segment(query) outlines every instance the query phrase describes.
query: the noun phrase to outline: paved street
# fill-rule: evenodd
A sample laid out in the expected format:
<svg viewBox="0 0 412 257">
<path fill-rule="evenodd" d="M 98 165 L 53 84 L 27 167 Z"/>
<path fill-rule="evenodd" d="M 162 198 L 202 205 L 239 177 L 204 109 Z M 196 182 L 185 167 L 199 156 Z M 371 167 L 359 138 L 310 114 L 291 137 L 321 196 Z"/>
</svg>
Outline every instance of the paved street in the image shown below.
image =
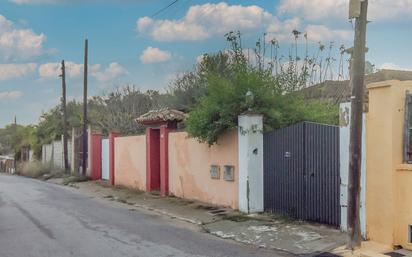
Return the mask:
<svg viewBox="0 0 412 257">
<path fill-rule="evenodd" d="M 218 239 L 201 231 L 196 227 L 186 223 L 141 211 L 131 211 L 121 204 L 113 202 L 91 198 L 81 194 L 75 189 L 16 176 L 0 175 L 0 257 L 56 257 L 77 256 L 81 257 L 128 256 L 178 257 L 201 256 L 217 257 L 222 256 L 291 256 L 282 252 L 267 251 L 250 247 L 225 240 Z"/>
</svg>

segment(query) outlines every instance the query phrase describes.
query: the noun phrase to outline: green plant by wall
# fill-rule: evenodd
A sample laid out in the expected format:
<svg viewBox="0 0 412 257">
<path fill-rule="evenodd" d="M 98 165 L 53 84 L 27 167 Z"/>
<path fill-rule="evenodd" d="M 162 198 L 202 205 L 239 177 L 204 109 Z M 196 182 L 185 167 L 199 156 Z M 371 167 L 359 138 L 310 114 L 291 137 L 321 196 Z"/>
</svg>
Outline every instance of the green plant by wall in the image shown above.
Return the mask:
<svg viewBox="0 0 412 257">
<path fill-rule="evenodd" d="M 319 101 L 307 102 L 301 97 L 298 91 L 306 84 L 307 76 L 303 73 L 296 71 L 297 67 L 291 61 L 290 68 L 282 70 L 276 76 L 273 72 L 273 66 L 269 65 L 265 68 L 264 59 L 258 58 L 258 65 L 251 64 L 240 45 L 240 36 L 232 33 L 228 35 L 228 39 L 231 44 L 232 49 L 226 53 L 229 67 L 226 73 L 209 72 L 206 78 L 206 93 L 189 114 L 186 124 L 186 129 L 191 136 L 196 138 L 200 141 L 214 144 L 221 133 L 227 129 L 236 127 L 238 115 L 247 112 L 263 114 L 265 131 L 302 121 L 307 121 L 336 124 L 338 112 L 337 107 Z"/>
</svg>

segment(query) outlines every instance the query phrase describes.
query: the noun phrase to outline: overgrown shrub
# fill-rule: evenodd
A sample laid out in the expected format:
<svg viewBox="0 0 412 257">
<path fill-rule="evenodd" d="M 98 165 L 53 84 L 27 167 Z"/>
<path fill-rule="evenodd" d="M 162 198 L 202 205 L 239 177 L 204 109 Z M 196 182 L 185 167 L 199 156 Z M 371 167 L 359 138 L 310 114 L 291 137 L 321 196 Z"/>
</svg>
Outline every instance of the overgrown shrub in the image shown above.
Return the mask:
<svg viewBox="0 0 412 257">
<path fill-rule="evenodd" d="M 224 74 L 211 71 L 206 78 L 206 93 L 190 113 L 186 123 L 186 129 L 191 136 L 196 138 L 200 141 L 214 144 L 220 135 L 227 129 L 236 127 L 238 116 L 243 113 L 248 112 L 258 113 L 264 115 L 264 127 L 266 131 L 302 121 L 307 121 L 336 124 L 338 112 L 337 107 L 323 102 L 315 101 L 309 102 L 304 100 L 298 91 L 305 84 L 306 76 L 296 76 L 295 69 L 288 69 L 279 74 L 275 75 L 271 67 L 265 69 L 263 64 L 253 65 L 249 62 L 239 44 L 240 38 L 230 37 L 228 40 L 232 43 L 232 50 L 227 52 L 229 61 L 228 71 Z M 290 78 L 287 84 L 285 78 Z"/>
</svg>

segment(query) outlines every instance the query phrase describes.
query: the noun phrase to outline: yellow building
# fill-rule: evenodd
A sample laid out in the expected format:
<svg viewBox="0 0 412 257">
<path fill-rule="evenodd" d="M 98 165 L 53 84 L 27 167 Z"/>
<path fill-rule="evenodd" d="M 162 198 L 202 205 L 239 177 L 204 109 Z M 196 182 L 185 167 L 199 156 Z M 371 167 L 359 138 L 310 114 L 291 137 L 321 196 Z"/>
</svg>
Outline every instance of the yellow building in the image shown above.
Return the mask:
<svg viewBox="0 0 412 257">
<path fill-rule="evenodd" d="M 370 240 L 393 246 L 401 246 L 406 249 L 412 249 L 411 239 L 412 213 L 412 163 L 412 159 L 411 142 L 409 134 L 412 122 L 411 114 L 412 108 L 404 104 L 407 97 L 407 91 L 412 91 L 412 81 L 401 81 L 392 80 L 368 85 L 369 95 L 369 109 L 366 115 L 366 163 L 367 167 L 366 188 L 366 214 L 367 236 Z"/>
</svg>

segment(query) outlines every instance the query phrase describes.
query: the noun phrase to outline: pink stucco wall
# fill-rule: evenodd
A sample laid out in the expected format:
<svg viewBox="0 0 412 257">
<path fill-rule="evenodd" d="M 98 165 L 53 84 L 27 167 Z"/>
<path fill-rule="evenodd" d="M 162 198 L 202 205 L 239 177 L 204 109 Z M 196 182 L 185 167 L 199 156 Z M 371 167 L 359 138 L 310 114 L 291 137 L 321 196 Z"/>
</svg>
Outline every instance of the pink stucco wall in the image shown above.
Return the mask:
<svg viewBox="0 0 412 257">
<path fill-rule="evenodd" d="M 189 138 L 186 132 L 169 133 L 169 189 L 171 194 L 179 197 L 197 200 L 213 204 L 227 206 L 238 209 L 238 144 L 237 131 L 233 130 L 226 133 L 219 139 L 218 144 L 210 147 L 206 144 L 199 143 L 196 139 Z M 233 165 L 235 168 L 235 180 L 231 183 L 223 179 L 223 165 Z M 211 165 L 220 165 L 220 179 L 217 180 L 210 177 L 210 169 Z"/>
<path fill-rule="evenodd" d="M 115 184 L 141 190 L 146 190 L 146 138 L 145 134 L 140 136 L 120 137 L 115 138 Z"/>
</svg>

